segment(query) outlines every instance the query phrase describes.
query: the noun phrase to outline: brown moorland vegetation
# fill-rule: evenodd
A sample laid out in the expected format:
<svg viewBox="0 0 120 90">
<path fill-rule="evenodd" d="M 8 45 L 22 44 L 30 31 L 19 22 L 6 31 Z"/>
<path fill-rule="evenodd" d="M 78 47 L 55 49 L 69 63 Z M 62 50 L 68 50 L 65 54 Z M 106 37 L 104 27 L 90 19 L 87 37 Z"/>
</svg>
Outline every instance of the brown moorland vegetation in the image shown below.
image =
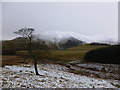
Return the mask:
<svg viewBox="0 0 120 90">
<path fill-rule="evenodd" d="M 2 63 L 3 67 L 5 65 L 12 65 L 25 64 L 32 63 L 33 61 L 29 59 L 30 60 L 25 60 L 16 56 L 1 56 L 0 57 L 2 57 Z"/>
</svg>

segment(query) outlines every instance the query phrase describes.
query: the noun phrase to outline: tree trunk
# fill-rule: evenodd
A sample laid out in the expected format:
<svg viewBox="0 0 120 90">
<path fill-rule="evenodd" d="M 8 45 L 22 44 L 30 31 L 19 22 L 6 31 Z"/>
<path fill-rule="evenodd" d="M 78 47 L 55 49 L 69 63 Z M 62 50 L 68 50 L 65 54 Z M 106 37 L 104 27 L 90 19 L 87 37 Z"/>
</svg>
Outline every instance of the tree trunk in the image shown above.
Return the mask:
<svg viewBox="0 0 120 90">
<path fill-rule="evenodd" d="M 39 75 L 37 68 L 37 60 L 34 60 L 34 66 L 36 75 Z"/>
</svg>

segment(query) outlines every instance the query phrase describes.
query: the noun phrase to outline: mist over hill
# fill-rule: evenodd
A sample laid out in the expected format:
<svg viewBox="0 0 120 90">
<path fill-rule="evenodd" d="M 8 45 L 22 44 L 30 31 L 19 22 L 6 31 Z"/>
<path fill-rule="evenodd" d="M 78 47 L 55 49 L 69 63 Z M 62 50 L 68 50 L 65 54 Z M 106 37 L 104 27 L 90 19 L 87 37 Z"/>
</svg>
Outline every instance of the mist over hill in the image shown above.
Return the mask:
<svg viewBox="0 0 120 90">
<path fill-rule="evenodd" d="M 90 44 L 88 43 L 99 44 L 103 44 L 101 43 L 106 44 L 114 45 L 119 43 L 118 42 L 117 39 L 113 38 L 110 36 L 96 35 L 90 36 L 75 32 L 65 31 L 43 31 L 43 32 L 36 34 L 36 36 L 37 38 L 34 38 L 34 40 L 38 40 L 36 39 L 39 38 L 39 40 L 40 42 L 45 41 L 47 45 L 51 48 L 59 48 L 59 49 L 72 47 L 87 43 Z M 19 42 L 23 42 L 24 40 L 23 38 L 17 37 L 19 38 L 12 39 L 13 42 L 13 40 Z"/>
<path fill-rule="evenodd" d="M 56 40 L 56 42 L 63 42 L 61 43 L 68 41 L 71 37 L 78 40 L 83 42 L 86 43 L 98 42 L 99 43 L 105 43 L 115 45 L 113 44 L 118 44 L 118 40 L 115 38 L 113 38 L 110 36 L 97 35 L 89 36 L 79 33 L 66 31 L 62 32 L 64 31 L 46 31 L 41 33 L 37 36 L 43 40 L 53 42 Z"/>
</svg>

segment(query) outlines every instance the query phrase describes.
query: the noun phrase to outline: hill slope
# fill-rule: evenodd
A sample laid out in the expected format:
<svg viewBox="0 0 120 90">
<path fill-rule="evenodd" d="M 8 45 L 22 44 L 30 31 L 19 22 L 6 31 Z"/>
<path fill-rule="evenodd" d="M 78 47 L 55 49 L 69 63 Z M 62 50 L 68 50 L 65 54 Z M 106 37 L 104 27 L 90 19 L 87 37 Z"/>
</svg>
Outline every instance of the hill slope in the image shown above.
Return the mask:
<svg viewBox="0 0 120 90">
<path fill-rule="evenodd" d="M 92 50 L 85 55 L 85 60 L 89 62 L 93 62 L 106 63 L 111 63 L 120 64 L 120 58 L 119 60 L 120 55 L 119 57 L 120 47 L 120 45 L 113 45 L 115 46 L 111 46 L 97 49 L 93 50 Z"/>
</svg>

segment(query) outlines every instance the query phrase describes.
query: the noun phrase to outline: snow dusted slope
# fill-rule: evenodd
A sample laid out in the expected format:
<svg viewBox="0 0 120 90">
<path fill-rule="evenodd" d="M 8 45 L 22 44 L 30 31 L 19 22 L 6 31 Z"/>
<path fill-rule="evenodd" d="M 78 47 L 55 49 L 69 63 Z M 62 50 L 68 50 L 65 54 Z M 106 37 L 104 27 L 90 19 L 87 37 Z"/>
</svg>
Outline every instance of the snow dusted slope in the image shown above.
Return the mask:
<svg viewBox="0 0 120 90">
<path fill-rule="evenodd" d="M 73 37 L 81 41 L 83 41 L 87 43 L 96 42 L 104 43 L 113 44 L 117 44 L 117 40 L 110 37 L 111 36 L 107 36 L 97 35 L 89 36 L 74 32 L 64 31 L 44 31 L 46 32 L 42 32 L 42 34 L 39 34 L 39 37 L 44 40 L 51 41 L 53 42 L 55 38 L 56 39 L 57 39 L 58 42 L 65 40 L 63 39 L 68 39 L 69 37 Z"/>
<path fill-rule="evenodd" d="M 58 42 L 62 40 L 67 39 L 71 37 L 73 37 L 79 40 L 86 41 L 84 42 L 89 42 L 93 40 L 88 39 L 90 38 L 86 36 L 81 34 L 72 32 L 64 31 L 65 32 L 57 31 L 46 31 L 41 34 L 39 34 L 39 37 L 42 39 L 50 41 L 53 41 L 55 37 L 58 41 Z"/>
<path fill-rule="evenodd" d="M 67 72 L 67 68 L 65 66 L 52 64 L 44 64 L 38 65 L 38 70 L 40 74 L 40 76 L 36 75 L 35 76 L 34 69 L 33 65 L 25 65 L 25 64 L 20 66 L 16 65 L 12 66 L 7 66 L 3 67 L 2 72 L 2 79 L 3 85 L 2 83 L 3 88 L 115 88 L 111 83 L 117 84 L 118 82 L 119 81 L 111 80 L 107 80 L 92 78 L 84 76 L 78 75 L 71 73 Z"/>
</svg>

